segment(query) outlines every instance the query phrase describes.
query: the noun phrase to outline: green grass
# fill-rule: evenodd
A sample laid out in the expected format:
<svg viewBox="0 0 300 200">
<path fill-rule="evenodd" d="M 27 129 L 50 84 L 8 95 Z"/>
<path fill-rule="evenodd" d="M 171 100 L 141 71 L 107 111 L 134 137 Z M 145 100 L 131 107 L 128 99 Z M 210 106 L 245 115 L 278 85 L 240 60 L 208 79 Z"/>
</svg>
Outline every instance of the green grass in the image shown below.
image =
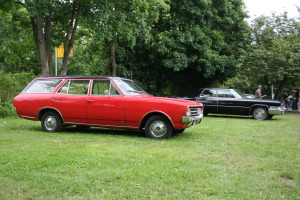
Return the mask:
<svg viewBox="0 0 300 200">
<path fill-rule="evenodd" d="M 141 131 L 114 130 L 95 128 L 85 131 L 79 131 L 74 127 L 70 127 L 59 133 L 46 133 L 41 131 L 40 123 L 16 118 L 0 118 L 0 199 L 85 199 L 212 199 L 277 199 L 300 199 L 300 156 L 299 152 L 300 114 L 289 114 L 275 116 L 273 120 L 263 121 L 257 121 L 247 117 L 233 117 L 211 116 L 205 117 L 200 125 L 187 129 L 184 133 L 175 135 L 168 140 L 152 140 L 145 137 Z"/>
</svg>

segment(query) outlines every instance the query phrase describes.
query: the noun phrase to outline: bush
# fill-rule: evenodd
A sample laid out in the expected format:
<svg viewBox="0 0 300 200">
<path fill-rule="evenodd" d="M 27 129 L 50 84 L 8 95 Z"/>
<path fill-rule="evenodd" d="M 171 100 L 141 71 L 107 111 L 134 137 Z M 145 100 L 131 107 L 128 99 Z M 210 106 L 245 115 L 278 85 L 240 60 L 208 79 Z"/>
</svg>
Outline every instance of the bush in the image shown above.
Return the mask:
<svg viewBox="0 0 300 200">
<path fill-rule="evenodd" d="M 35 77 L 33 73 L 24 72 L 12 74 L 13 73 L 5 73 L 2 71 L 0 71 L 0 117 L 5 117 L 9 116 L 14 115 L 15 112 L 13 108 L 12 102 L 14 97 L 20 93 L 26 86 L 29 82 L 31 82 L 34 78 Z"/>
<path fill-rule="evenodd" d="M 33 73 L 24 72 L 12 74 L 13 73 L 5 73 L 2 71 L 0 71 L 0 103 L 3 102 L 11 102 L 13 98 L 21 92 L 29 82 L 31 82 L 34 78 L 35 77 Z"/>
<path fill-rule="evenodd" d="M 15 114 L 15 113 L 12 102 L 0 102 L 0 118 L 11 116 Z"/>
</svg>

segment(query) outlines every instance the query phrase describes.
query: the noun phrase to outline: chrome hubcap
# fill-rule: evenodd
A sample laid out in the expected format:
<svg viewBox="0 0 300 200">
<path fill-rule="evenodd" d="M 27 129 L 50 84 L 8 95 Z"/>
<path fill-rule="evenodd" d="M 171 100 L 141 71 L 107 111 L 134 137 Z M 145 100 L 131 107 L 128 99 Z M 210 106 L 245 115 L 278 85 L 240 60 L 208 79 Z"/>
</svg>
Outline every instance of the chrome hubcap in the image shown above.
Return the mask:
<svg viewBox="0 0 300 200">
<path fill-rule="evenodd" d="M 263 119 L 266 117 L 266 114 L 264 110 L 260 109 L 259 109 L 255 111 L 255 118 L 258 119 L 262 120 Z"/>
<path fill-rule="evenodd" d="M 48 116 L 45 120 L 44 124 L 47 129 L 50 130 L 54 130 L 57 125 L 56 119 L 52 116 Z"/>
<path fill-rule="evenodd" d="M 161 137 L 162 136 L 166 133 L 167 129 L 166 125 L 161 121 L 157 121 L 159 120 L 155 121 L 151 124 L 150 128 L 151 134 L 157 137 Z"/>
</svg>

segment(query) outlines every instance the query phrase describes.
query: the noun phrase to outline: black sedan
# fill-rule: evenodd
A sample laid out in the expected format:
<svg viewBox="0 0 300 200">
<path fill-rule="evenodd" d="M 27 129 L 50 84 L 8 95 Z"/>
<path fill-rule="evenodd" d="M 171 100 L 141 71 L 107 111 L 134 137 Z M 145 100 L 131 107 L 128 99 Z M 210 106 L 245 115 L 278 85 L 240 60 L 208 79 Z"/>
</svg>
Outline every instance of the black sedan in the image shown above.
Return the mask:
<svg viewBox="0 0 300 200">
<path fill-rule="evenodd" d="M 201 88 L 195 92 L 192 96 L 184 99 L 200 102 L 204 105 L 204 114 L 206 115 L 209 113 L 219 114 L 242 115 L 252 115 L 255 119 L 259 120 L 263 120 L 270 119 L 276 114 L 284 114 L 284 107 L 280 101 L 272 100 L 258 99 L 254 99 L 248 98 L 238 91 L 234 89 L 216 88 Z"/>
</svg>

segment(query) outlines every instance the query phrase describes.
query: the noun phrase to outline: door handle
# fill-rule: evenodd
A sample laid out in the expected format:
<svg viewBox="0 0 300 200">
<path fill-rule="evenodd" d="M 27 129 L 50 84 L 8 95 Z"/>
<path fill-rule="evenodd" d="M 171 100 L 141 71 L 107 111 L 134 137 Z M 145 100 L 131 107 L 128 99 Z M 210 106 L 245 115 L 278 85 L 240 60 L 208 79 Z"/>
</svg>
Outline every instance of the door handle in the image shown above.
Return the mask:
<svg viewBox="0 0 300 200">
<path fill-rule="evenodd" d="M 53 98 L 54 101 L 61 100 L 61 98 Z"/>
<path fill-rule="evenodd" d="M 88 102 L 94 102 L 96 100 L 85 100 Z"/>
</svg>

